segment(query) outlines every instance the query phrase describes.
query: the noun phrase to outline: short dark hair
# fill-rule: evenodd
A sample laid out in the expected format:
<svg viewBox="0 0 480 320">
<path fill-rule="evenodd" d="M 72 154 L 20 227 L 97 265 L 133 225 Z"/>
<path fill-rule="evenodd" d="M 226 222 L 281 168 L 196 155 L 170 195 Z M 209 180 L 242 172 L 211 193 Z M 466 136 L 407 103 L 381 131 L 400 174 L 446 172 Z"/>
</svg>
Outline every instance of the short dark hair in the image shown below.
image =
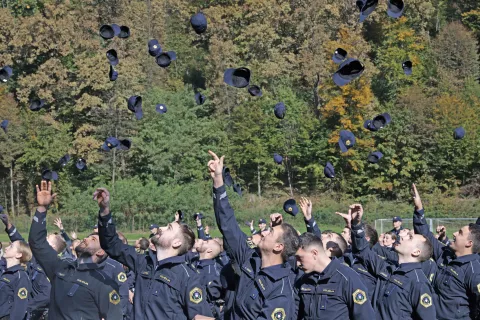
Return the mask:
<svg viewBox="0 0 480 320">
<path fill-rule="evenodd" d="M 139 239 L 139 249 L 145 251 L 143 250 L 147 250 L 149 246 L 149 240 L 147 238 L 143 237 Z"/>
<path fill-rule="evenodd" d="M 433 253 L 433 246 L 429 239 L 422 235 L 422 236 L 424 239 L 420 245 L 418 246 L 421 251 L 421 253 L 419 257 L 420 262 L 423 262 L 431 258 Z"/>
<path fill-rule="evenodd" d="M 374 227 L 368 224 L 367 223 L 364 227 L 365 236 L 370 238 L 369 243 L 371 249 L 378 241 L 378 233 Z"/>
<path fill-rule="evenodd" d="M 191 229 L 187 224 L 180 223 L 176 222 L 179 224 L 181 232 L 182 232 L 183 238 L 182 244 L 179 249 L 179 255 L 182 255 L 186 253 L 192 249 L 194 245 L 195 241 L 195 235 Z"/>
<path fill-rule="evenodd" d="M 392 239 L 392 240 L 396 241 L 397 239 L 397 237 L 396 233 L 392 232 L 386 232 L 385 235 L 390 235 Z"/>
<path fill-rule="evenodd" d="M 282 223 L 281 225 L 283 233 L 281 239 L 276 239 L 284 244 L 284 248 L 282 254 L 283 261 L 286 262 L 290 256 L 294 256 L 299 247 L 300 242 L 298 234 L 294 227 L 287 223 Z"/>
<path fill-rule="evenodd" d="M 319 237 L 312 233 L 306 232 L 299 237 L 300 242 L 298 246 L 304 249 L 310 246 L 316 246 L 323 249 L 323 243 L 320 237 Z"/>
<path fill-rule="evenodd" d="M 480 226 L 476 224 L 472 223 L 470 223 L 469 226 L 470 236 L 469 234 L 468 240 L 470 240 L 473 242 L 472 251 L 474 253 L 480 253 Z"/>
<path fill-rule="evenodd" d="M 342 253 L 343 254 L 344 254 L 348 247 L 348 244 L 341 234 L 337 233 L 333 233 L 337 235 L 337 239 L 336 241 Z"/>
</svg>

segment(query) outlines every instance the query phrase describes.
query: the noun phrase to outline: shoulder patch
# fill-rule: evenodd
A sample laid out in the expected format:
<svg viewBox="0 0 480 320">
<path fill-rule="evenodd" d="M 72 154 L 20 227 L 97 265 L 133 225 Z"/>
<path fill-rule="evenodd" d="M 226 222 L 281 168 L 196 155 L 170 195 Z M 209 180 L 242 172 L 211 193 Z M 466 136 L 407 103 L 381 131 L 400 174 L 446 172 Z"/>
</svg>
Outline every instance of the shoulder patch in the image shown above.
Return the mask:
<svg viewBox="0 0 480 320">
<path fill-rule="evenodd" d="M 275 308 L 271 315 L 272 320 L 285 320 L 286 318 L 286 314 L 284 308 Z"/>
<path fill-rule="evenodd" d="M 357 289 L 353 294 L 354 303 L 362 305 L 363 304 L 367 301 L 367 296 L 365 292 L 363 290 Z"/>
<path fill-rule="evenodd" d="M 189 294 L 190 301 L 196 304 L 200 303 L 203 299 L 203 296 L 202 291 L 200 288 L 196 287 L 192 289 Z"/>
<path fill-rule="evenodd" d="M 420 299 L 420 303 L 423 307 L 427 308 L 431 306 L 432 306 L 432 301 L 431 296 L 426 293 L 422 295 L 421 295 Z"/>
<path fill-rule="evenodd" d="M 27 298 L 28 296 L 28 292 L 26 288 L 23 287 L 19 289 L 18 294 L 17 294 L 20 299 L 22 299 L 22 300 Z"/>
<path fill-rule="evenodd" d="M 127 277 L 125 273 L 124 272 L 120 272 L 117 276 L 118 280 L 123 283 L 124 282 L 127 280 Z"/>
<path fill-rule="evenodd" d="M 113 305 L 117 305 L 120 301 L 120 297 L 118 293 L 114 290 L 112 290 L 109 294 L 109 299 L 110 303 L 115 304 Z"/>
<path fill-rule="evenodd" d="M 431 273 L 429 279 L 430 282 L 433 282 L 434 274 L 435 273 Z M 479 291 L 480 293 L 480 290 Z"/>
</svg>

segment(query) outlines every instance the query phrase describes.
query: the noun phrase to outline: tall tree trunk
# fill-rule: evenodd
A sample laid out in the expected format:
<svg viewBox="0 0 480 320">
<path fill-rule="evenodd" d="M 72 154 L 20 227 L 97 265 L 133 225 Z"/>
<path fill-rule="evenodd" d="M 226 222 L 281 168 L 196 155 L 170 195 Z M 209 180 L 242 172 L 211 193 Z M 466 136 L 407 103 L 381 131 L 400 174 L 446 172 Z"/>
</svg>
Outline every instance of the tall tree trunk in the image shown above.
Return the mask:
<svg viewBox="0 0 480 320">
<path fill-rule="evenodd" d="M 20 210 L 20 193 L 19 182 L 18 180 L 16 181 L 17 187 L 17 214 L 19 214 Z"/>
<path fill-rule="evenodd" d="M 290 197 L 294 198 L 293 197 L 293 188 L 292 183 L 291 172 L 289 162 L 290 164 L 290 159 L 288 158 L 287 157 L 286 162 L 287 175 L 289 187 L 290 193 Z"/>
<path fill-rule="evenodd" d="M 15 216 L 15 209 L 14 194 L 14 190 L 13 173 L 13 161 L 11 162 L 10 171 L 10 195 L 11 201 L 12 215 Z"/>
<path fill-rule="evenodd" d="M 3 187 L 4 196 L 5 210 L 8 213 L 9 212 L 8 207 L 7 195 L 5 183 Z M 6 182 L 5 179 L 4 182 Z"/>
<path fill-rule="evenodd" d="M 261 199 L 261 179 L 260 170 L 260 166 L 261 165 L 257 164 L 257 185 L 258 191 L 258 195 Z"/>
</svg>

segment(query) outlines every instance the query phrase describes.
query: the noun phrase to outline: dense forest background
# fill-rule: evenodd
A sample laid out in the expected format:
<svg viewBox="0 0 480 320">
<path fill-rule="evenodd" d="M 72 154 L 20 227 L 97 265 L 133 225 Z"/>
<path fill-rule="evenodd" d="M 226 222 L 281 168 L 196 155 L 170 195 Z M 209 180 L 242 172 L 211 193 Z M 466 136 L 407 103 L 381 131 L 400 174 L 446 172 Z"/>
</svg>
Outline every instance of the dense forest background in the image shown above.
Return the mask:
<svg viewBox="0 0 480 320">
<path fill-rule="evenodd" d="M 313 197 L 317 218 L 332 223 L 341 221 L 332 213 L 354 200 L 364 203 L 372 219 L 396 215 L 411 216 L 409 185 L 415 181 L 426 200 L 430 215 L 455 217 L 476 217 L 480 193 L 480 3 L 476 0 L 407 0 L 405 13 L 401 19 L 388 18 L 384 0 L 363 24 L 358 22 L 359 13 L 354 0 L 214 0 L 122 0 L 70 1 L 0 0 L 0 66 L 11 65 L 15 73 L 9 82 L 0 86 L 0 120 L 9 119 L 8 133 L 0 132 L 0 202 L 15 220 L 26 222 L 34 207 L 34 188 L 44 168 L 55 169 L 59 159 L 68 152 L 73 158 L 60 172 L 54 187 L 60 196 L 53 209 L 71 229 L 86 230 L 95 220 L 97 209 L 90 197 L 95 187 L 106 186 L 113 191 L 113 207 L 118 221 L 131 231 L 145 228 L 149 223 L 170 221 L 176 209 L 182 209 L 191 223 L 191 213 L 204 211 L 212 223 L 211 185 L 207 173 L 208 149 L 224 155 L 235 180 L 243 186 L 243 197 L 230 193 L 240 221 L 249 220 L 280 210 L 285 199 L 307 195 Z M 365 71 L 360 78 L 341 88 L 333 83 L 331 76 L 338 67 L 330 58 L 338 46 L 365 64 Z M 263 97 L 251 97 L 246 90 L 229 87 L 223 82 L 223 71 L 231 67 L 249 67 L 253 72 L 252 82 L 262 87 Z M 147 42 L 157 38 L 165 51 L 176 51 L 178 59 L 164 70 L 148 54 Z M 98 31 L 101 24 L 129 25 L 132 35 L 127 39 L 102 40 Z M 384 129 L 373 133 L 363 129 L 363 121 L 383 112 L 391 113 L 392 123 Z M 103 152 L 99 148 L 108 136 L 133 139 L 130 151 Z M 351 130 L 357 137 L 357 145 L 342 155 L 337 145 L 339 130 Z M 189 18 L 200 10 L 208 17 L 208 32 L 198 36 L 190 26 Z M 120 59 L 118 81 L 109 82 L 109 66 L 105 52 L 116 48 Z M 132 95 L 142 95 L 144 118 L 138 121 L 128 109 L 126 100 Z M 286 104 L 288 114 L 282 121 L 274 117 L 273 106 L 281 100 Z M 28 106 L 32 98 L 46 99 L 47 109 L 32 113 Z M 335 166 L 336 179 L 326 179 L 322 168 L 328 160 Z M 367 154 L 376 150 L 383 152 L 384 158 L 377 164 L 368 164 Z M 453 129 L 462 125 L 467 131 L 464 140 L 453 140 Z M 413 75 L 407 77 L 400 66 L 405 59 L 413 62 Z M 77 158 L 86 159 L 89 168 L 82 173 L 74 166 Z M 201 107 L 195 103 L 194 92 L 202 92 L 208 99 Z M 156 103 L 165 103 L 169 111 L 163 115 L 155 112 Z M 280 153 L 285 159 L 283 166 L 273 162 L 273 153 Z"/>
</svg>

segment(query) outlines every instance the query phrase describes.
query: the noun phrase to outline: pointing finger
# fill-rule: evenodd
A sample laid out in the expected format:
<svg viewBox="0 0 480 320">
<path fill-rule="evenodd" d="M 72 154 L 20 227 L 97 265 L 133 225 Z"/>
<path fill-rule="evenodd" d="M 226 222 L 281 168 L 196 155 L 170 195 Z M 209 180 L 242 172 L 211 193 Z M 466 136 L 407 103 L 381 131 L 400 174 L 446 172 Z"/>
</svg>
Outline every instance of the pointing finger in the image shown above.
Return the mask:
<svg viewBox="0 0 480 320">
<path fill-rule="evenodd" d="M 40 189 L 38 185 L 36 185 L 36 192 L 39 193 L 40 191 Z"/>
<path fill-rule="evenodd" d="M 218 157 L 213 151 L 209 150 L 208 153 L 215 159 L 213 160 L 217 160 L 216 161 L 220 159 Z"/>
</svg>

